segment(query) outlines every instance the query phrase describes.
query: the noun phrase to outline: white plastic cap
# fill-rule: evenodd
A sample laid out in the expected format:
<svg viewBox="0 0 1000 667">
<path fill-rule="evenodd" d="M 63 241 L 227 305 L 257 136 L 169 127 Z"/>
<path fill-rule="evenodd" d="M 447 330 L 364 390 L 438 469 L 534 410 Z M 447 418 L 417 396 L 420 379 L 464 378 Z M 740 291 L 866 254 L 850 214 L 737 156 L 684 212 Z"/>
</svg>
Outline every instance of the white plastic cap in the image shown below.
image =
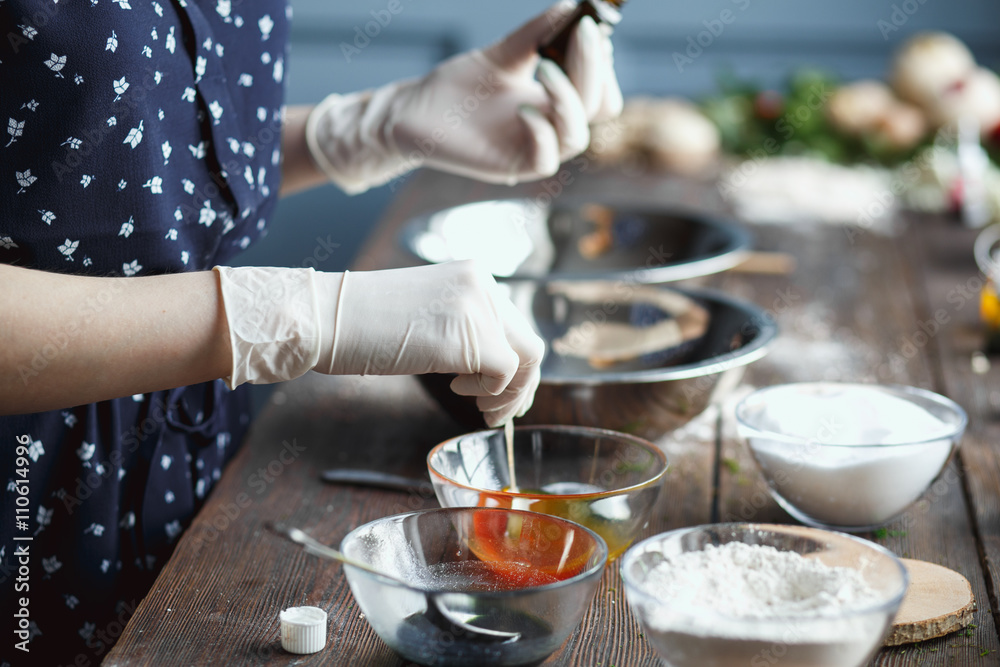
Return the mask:
<svg viewBox="0 0 1000 667">
<path fill-rule="evenodd" d="M 282 648 L 290 653 L 303 654 L 316 653 L 325 647 L 327 635 L 327 613 L 322 609 L 312 606 L 288 608 L 279 613 L 281 642 Z"/>
</svg>

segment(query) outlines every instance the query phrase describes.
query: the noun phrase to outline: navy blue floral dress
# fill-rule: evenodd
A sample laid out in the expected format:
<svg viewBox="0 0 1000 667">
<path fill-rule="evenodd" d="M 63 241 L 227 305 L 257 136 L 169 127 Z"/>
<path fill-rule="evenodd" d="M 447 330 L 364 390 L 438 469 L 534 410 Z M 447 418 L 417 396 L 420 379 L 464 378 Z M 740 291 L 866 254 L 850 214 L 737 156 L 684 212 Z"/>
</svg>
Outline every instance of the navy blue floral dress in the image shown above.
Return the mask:
<svg viewBox="0 0 1000 667">
<path fill-rule="evenodd" d="M 0 262 L 50 271 L 101 276 L 136 276 L 208 269 L 224 263 L 263 233 L 280 183 L 280 130 L 289 12 L 283 0 L 0 0 L 0 216 Z M 250 419 L 245 395 L 219 382 L 129 397 L 47 413 L 0 418 L 0 598 L 4 603 L 0 665 L 98 664 L 118 636 L 241 439 Z M 97 294 L 68 316 L 66 328 L 38 339 L 36 354 L 19 368 L 21 381 L 29 384 L 80 325 L 98 322 L 114 294 Z M 22 596 L 29 600 L 28 644 L 19 646 L 10 609 Z M 30 549 L 28 589 L 18 587 L 18 550 Z M 27 484 L 27 515 L 15 511 L 20 486 Z M 18 466 L 15 451 L 19 444 L 28 466 Z M 10 323 L 0 314 L 0 335 Z"/>
</svg>

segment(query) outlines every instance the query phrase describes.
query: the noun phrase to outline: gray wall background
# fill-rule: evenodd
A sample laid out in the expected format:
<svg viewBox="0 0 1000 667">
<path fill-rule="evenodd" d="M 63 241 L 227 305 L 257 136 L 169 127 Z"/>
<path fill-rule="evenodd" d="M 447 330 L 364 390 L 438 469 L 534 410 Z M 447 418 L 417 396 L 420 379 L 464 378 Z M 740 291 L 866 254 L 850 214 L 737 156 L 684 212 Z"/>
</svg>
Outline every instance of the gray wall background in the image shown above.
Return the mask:
<svg viewBox="0 0 1000 667">
<path fill-rule="evenodd" d="M 623 19 L 614 36 L 617 70 L 623 93 L 698 96 L 713 92 L 717 73 L 724 68 L 764 84 L 778 85 L 795 66 L 816 65 L 847 79 L 883 76 L 891 53 L 911 34 L 925 29 L 949 30 L 967 42 L 982 65 L 1000 68 L 1000 2 L 993 0 L 852 0 L 817 2 L 810 0 L 705 0 L 697 3 L 674 0 L 631 0 L 624 8 Z M 450 54 L 490 43 L 549 5 L 549 0 L 506 0 L 502 2 L 475 2 L 456 0 L 398 0 L 402 8 L 366 45 L 346 58 L 341 45 L 352 45 L 378 12 L 384 19 L 389 0 L 293 0 L 292 58 L 287 70 L 288 102 L 292 104 L 315 102 L 331 92 L 348 92 L 423 73 Z M 392 194 L 388 185 L 351 198 L 331 186 L 282 199 L 267 236 L 240 257 L 239 264 L 310 266 L 331 271 L 346 269 Z M 683 54 L 698 39 L 705 45 L 690 62 L 678 67 L 673 54 Z M 333 253 L 315 250 L 338 243 Z"/>
</svg>

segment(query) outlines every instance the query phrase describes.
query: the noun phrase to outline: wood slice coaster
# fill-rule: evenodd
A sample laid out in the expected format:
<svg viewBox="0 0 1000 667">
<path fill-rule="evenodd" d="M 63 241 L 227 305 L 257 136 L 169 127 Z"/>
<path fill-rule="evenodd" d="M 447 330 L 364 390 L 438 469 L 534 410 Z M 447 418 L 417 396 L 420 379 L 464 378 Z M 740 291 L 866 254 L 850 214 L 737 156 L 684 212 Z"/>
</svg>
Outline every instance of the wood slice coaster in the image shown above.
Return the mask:
<svg viewBox="0 0 1000 667">
<path fill-rule="evenodd" d="M 910 585 L 884 645 L 891 646 L 917 642 L 942 636 L 963 628 L 971 622 L 976 606 L 970 583 L 964 576 L 950 569 L 928 562 L 901 558 L 910 575 Z"/>
</svg>

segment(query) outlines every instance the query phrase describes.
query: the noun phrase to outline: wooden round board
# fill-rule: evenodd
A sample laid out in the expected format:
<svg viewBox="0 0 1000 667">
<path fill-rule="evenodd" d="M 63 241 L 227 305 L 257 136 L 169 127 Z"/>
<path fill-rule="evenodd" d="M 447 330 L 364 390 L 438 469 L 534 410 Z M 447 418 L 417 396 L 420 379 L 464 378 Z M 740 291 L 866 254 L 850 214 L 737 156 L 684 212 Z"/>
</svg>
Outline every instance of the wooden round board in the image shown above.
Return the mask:
<svg viewBox="0 0 1000 667">
<path fill-rule="evenodd" d="M 886 647 L 922 641 L 942 636 L 963 628 L 973 620 L 973 613 L 976 607 L 970 583 L 963 575 L 942 566 L 927 562 L 901 558 L 910 575 L 910 585 L 885 643 Z"/>
</svg>

